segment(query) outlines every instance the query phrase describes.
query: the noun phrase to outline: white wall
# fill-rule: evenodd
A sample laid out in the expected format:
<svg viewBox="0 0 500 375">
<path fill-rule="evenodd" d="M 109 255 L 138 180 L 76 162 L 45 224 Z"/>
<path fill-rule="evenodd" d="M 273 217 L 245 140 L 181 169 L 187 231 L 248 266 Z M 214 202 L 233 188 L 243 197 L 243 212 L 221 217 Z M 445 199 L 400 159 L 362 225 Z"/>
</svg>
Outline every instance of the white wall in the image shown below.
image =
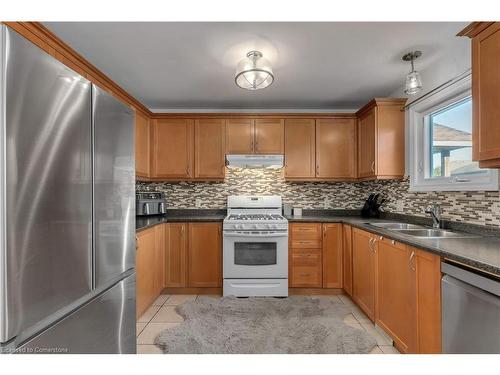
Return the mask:
<svg viewBox="0 0 500 375">
<path fill-rule="evenodd" d="M 469 38 L 465 37 L 457 37 L 446 48 L 441 50 L 427 53 L 425 49 L 422 49 L 423 54 L 421 58 L 415 62 L 415 69 L 420 72 L 423 83 L 423 90 L 418 95 L 409 97 L 409 103 L 437 87 L 458 76 L 471 68 L 471 42 Z M 402 77 L 402 85 L 389 96 L 393 97 L 405 97 L 404 90 L 404 77 Z M 408 71 L 411 69 L 408 63 Z"/>
</svg>

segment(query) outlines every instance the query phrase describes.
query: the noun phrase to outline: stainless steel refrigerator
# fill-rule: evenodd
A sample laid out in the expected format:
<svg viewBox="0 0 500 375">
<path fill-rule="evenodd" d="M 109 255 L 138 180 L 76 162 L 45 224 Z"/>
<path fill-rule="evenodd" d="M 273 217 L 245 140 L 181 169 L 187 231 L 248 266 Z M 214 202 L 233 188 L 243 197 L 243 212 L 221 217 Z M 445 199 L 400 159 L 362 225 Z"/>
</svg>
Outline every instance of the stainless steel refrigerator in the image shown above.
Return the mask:
<svg viewBox="0 0 500 375">
<path fill-rule="evenodd" d="M 6 26 L 1 26 L 0 133 L 0 352 L 43 353 L 135 353 L 135 207 L 134 116 L 132 110 L 61 63 Z"/>
</svg>

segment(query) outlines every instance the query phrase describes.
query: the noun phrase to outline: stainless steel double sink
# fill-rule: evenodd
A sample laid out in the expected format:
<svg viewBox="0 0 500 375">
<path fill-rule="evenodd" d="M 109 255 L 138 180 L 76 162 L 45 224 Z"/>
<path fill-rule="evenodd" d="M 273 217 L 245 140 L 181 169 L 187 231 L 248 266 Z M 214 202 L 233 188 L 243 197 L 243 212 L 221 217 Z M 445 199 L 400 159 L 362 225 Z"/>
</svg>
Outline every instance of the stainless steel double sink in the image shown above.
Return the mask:
<svg viewBox="0 0 500 375">
<path fill-rule="evenodd" d="M 434 239 L 455 238 L 473 238 L 478 236 L 476 236 L 468 233 L 456 232 L 448 230 L 442 229 L 429 228 L 425 226 L 420 225 L 397 222 L 385 222 L 381 223 L 368 223 L 369 225 L 383 229 L 391 231 L 395 231 L 396 233 L 418 238 Z"/>
</svg>

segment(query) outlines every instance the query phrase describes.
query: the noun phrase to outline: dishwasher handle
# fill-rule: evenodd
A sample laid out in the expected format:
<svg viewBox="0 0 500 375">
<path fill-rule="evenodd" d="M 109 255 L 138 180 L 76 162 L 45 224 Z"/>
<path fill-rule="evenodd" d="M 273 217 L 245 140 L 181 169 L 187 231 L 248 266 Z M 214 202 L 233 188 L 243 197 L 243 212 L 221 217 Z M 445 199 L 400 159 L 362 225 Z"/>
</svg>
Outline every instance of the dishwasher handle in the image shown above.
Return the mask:
<svg viewBox="0 0 500 375">
<path fill-rule="evenodd" d="M 441 272 L 454 278 L 459 280 L 500 297 L 500 281 L 493 278 L 493 276 L 489 277 L 488 275 L 484 274 L 479 274 L 478 272 L 471 269 L 470 270 L 450 264 L 451 263 L 441 262 Z"/>
</svg>

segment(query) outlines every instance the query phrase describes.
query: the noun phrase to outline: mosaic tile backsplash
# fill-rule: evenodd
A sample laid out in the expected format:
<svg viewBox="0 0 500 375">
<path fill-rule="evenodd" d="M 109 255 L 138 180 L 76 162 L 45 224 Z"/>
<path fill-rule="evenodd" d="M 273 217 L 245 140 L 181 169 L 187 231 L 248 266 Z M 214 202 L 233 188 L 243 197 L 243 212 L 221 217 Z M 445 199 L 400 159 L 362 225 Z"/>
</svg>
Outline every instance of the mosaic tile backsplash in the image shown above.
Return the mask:
<svg viewBox="0 0 500 375">
<path fill-rule="evenodd" d="M 205 208 L 213 209 L 226 208 L 227 195 L 281 195 L 285 203 L 306 209 L 360 209 L 369 193 L 379 193 L 388 200 L 384 205 L 384 211 L 411 215 L 426 216 L 423 211 L 431 203 L 440 203 L 444 209 L 443 218 L 466 223 L 492 226 L 500 228 L 500 192 L 430 192 L 414 193 L 409 191 L 409 180 L 391 180 L 356 182 L 309 182 L 303 183 L 285 182 L 282 170 L 242 169 L 227 169 L 225 182 L 185 182 L 179 183 L 157 182 L 137 182 L 137 191 L 161 191 L 167 194 L 167 208 Z"/>
</svg>

